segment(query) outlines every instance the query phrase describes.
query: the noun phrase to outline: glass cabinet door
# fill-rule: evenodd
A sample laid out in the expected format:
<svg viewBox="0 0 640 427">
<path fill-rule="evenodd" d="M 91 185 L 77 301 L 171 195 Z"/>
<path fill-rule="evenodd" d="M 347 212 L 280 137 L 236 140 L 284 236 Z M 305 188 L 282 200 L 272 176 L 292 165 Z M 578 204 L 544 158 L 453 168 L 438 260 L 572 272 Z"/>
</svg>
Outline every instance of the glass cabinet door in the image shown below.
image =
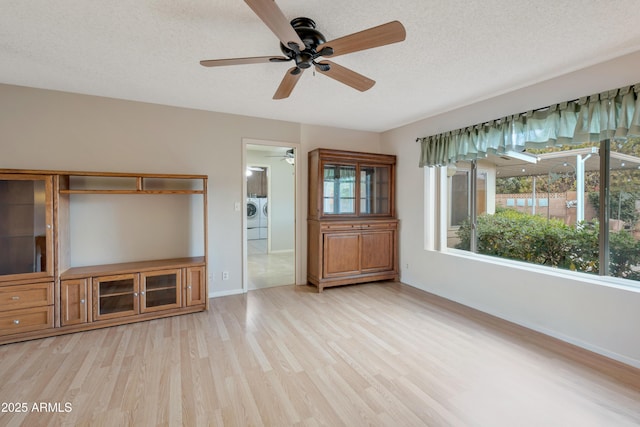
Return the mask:
<svg viewBox="0 0 640 427">
<path fill-rule="evenodd" d="M 171 270 L 157 271 L 145 273 L 141 273 L 141 312 L 147 312 L 172 308 L 177 308 L 181 306 L 181 301 L 180 296 L 181 292 L 181 279 L 182 269 Z"/>
<path fill-rule="evenodd" d="M 94 295 L 94 320 L 102 320 L 112 318 L 138 314 L 138 294 L 139 286 L 137 274 L 125 274 L 127 275 L 106 276 L 93 279 Z"/>
<path fill-rule="evenodd" d="M 26 175 L 0 175 L 0 276 L 5 276 L 20 275 L 25 278 L 51 276 L 53 272 L 52 239 L 52 205 L 51 201 L 52 187 L 52 177 L 48 176 Z"/>
<path fill-rule="evenodd" d="M 354 215 L 356 212 L 355 200 L 356 200 L 356 165 L 347 165 L 325 164 L 323 168 L 323 213 L 329 215 Z"/>
<path fill-rule="evenodd" d="M 389 215 L 391 211 L 390 204 L 390 180 L 391 172 L 389 166 L 374 166 L 360 165 L 360 198 L 359 213 L 362 215 Z"/>
</svg>

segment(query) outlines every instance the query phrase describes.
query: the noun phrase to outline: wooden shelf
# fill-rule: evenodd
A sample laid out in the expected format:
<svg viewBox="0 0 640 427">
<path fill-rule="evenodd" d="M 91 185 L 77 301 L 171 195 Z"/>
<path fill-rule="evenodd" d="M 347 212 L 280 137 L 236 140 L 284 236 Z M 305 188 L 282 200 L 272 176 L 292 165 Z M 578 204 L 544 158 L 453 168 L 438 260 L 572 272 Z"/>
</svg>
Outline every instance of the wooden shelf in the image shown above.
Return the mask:
<svg viewBox="0 0 640 427">
<path fill-rule="evenodd" d="M 135 194 L 139 195 L 144 194 L 204 194 L 204 190 L 60 190 L 60 194 Z"/>
<path fill-rule="evenodd" d="M 147 293 L 164 291 L 169 290 L 175 291 L 176 290 L 176 286 L 164 286 L 166 287 L 150 288 L 146 288 L 146 290 L 145 290 Z"/>
<path fill-rule="evenodd" d="M 61 280 L 66 280 L 90 277 L 132 273 L 165 269 L 170 268 L 177 268 L 197 266 L 205 266 L 205 257 L 190 257 L 188 258 L 182 258 L 134 262 L 78 267 L 73 267 L 63 272 L 60 276 Z"/>
<path fill-rule="evenodd" d="M 133 291 L 123 291 L 125 292 L 121 292 L 105 293 L 101 294 L 100 299 L 112 297 L 115 297 L 127 295 L 133 295 Z"/>
<path fill-rule="evenodd" d="M 43 170 L 33 170 L 11 169 L 0 169 L 0 174 L 35 174 L 40 175 L 44 174 L 55 175 L 82 176 L 107 177 L 140 178 L 155 178 L 188 179 L 207 179 L 207 175 L 183 174 L 165 174 L 141 173 L 102 172 L 78 171 Z"/>
</svg>

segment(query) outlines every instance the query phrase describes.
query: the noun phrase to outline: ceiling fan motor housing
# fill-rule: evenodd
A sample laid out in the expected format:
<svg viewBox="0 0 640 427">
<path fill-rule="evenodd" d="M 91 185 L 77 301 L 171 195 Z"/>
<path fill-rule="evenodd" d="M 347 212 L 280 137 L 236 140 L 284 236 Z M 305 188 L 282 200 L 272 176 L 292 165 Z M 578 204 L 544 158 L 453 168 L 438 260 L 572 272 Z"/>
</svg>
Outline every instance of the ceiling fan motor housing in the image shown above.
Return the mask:
<svg viewBox="0 0 640 427">
<path fill-rule="evenodd" d="M 326 42 L 325 36 L 316 29 L 316 24 L 312 19 L 304 17 L 300 17 L 293 19 L 290 23 L 296 32 L 305 45 L 305 49 L 296 51 L 280 43 L 280 49 L 286 56 L 294 60 L 297 66 L 302 69 L 310 68 L 313 65 L 316 58 L 321 55 L 317 50 L 318 46 Z M 329 51 L 323 54 L 330 54 Z"/>
</svg>

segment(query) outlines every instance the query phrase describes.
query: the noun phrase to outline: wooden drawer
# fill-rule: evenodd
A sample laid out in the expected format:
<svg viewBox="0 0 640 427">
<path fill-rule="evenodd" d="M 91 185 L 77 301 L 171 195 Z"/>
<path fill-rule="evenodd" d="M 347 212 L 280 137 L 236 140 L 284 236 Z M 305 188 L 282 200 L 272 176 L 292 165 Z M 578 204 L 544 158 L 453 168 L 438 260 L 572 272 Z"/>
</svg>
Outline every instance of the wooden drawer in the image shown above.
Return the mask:
<svg viewBox="0 0 640 427">
<path fill-rule="evenodd" d="M 0 314 L 0 335 L 6 335 L 34 331 L 44 329 L 53 328 L 53 306 L 47 306 L 43 307 L 37 307 L 10 311 Z"/>
<path fill-rule="evenodd" d="M 382 230 L 395 229 L 397 224 L 396 222 L 382 222 L 380 223 L 364 223 L 361 225 L 361 229 L 364 230 Z"/>
<path fill-rule="evenodd" d="M 334 231 L 347 230 L 358 230 L 361 228 L 361 224 L 357 223 L 357 224 L 342 223 L 334 224 L 330 224 L 325 223 L 321 224 L 321 230 L 330 230 Z"/>
<path fill-rule="evenodd" d="M 37 307 L 53 305 L 54 293 L 54 287 L 52 282 L 41 283 L 0 287 L 0 312 L 31 307 Z"/>
</svg>

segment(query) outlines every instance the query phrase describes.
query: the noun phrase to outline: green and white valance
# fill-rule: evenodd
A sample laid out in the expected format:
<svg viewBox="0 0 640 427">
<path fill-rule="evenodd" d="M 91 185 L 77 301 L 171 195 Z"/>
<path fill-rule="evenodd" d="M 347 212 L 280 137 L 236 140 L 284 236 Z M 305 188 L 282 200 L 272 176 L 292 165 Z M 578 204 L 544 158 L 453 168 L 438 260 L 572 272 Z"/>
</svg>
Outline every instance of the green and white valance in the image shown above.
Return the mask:
<svg viewBox="0 0 640 427">
<path fill-rule="evenodd" d="M 442 166 L 462 160 L 473 160 L 485 157 L 489 154 L 500 154 L 516 151 L 520 152 L 528 148 L 541 148 L 566 145 L 574 145 L 590 142 L 599 142 L 607 139 L 623 142 L 629 137 L 640 137 L 640 83 L 633 86 L 629 86 L 574 100 L 552 105 L 546 108 L 510 116 L 465 128 L 417 139 L 421 144 L 420 167 L 429 166 Z"/>
</svg>

